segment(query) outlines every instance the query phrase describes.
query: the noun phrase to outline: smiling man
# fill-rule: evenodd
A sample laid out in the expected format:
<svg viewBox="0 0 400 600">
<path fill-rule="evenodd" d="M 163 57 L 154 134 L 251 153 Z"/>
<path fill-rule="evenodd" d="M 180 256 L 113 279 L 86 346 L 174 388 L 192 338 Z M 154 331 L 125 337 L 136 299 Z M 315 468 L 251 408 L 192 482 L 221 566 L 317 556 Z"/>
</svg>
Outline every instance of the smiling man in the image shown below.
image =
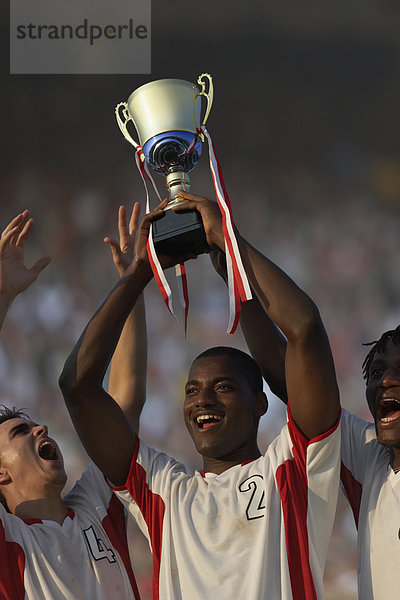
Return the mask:
<svg viewBox="0 0 400 600">
<path fill-rule="evenodd" d="M 223 600 L 314 600 L 324 598 L 322 577 L 336 506 L 339 478 L 340 431 L 338 425 L 340 410 L 338 391 L 330 347 L 321 318 L 313 302 L 290 278 L 237 234 L 242 259 L 251 284 L 264 308 L 287 337 L 286 364 L 286 382 L 288 393 L 288 424 L 262 455 L 257 444 L 258 423 L 267 408 L 260 370 L 251 357 L 233 348 L 213 348 L 199 355 L 191 366 L 185 391 L 184 412 L 185 422 L 203 462 L 203 471 L 190 475 L 181 463 L 149 447 L 133 433 L 121 410 L 102 386 L 103 378 L 126 318 L 152 275 L 146 248 L 151 221 L 162 216 L 165 203 L 144 218 L 138 232 L 133 262 L 89 323 L 66 362 L 60 381 L 67 406 L 77 431 L 89 454 L 114 485 L 114 489 L 147 535 L 153 552 L 153 598 L 163 600 L 203 600 L 217 597 Z M 182 192 L 186 210 L 198 210 L 202 217 L 209 247 L 225 249 L 220 216 L 216 202 Z M 165 267 L 181 262 L 181 257 L 160 257 Z"/>
<path fill-rule="evenodd" d="M 0 405 L 0 600 L 125 600 L 139 600 L 139 595 L 131 566 L 127 515 L 122 505 L 112 493 L 98 468 L 92 462 L 66 497 L 60 496 L 67 480 L 62 454 L 57 444 L 49 435 L 46 425 L 38 424 L 21 411 Z M 24 247 L 34 223 L 27 210 L 12 220 L 2 233 L 0 241 L 0 327 L 15 297 L 29 287 L 49 262 L 49 258 L 40 259 L 29 269 L 24 264 Z M 128 379 L 132 369 L 114 363 L 113 393 L 126 408 L 132 424 L 137 423 L 142 405 L 143 378 L 139 378 L 128 394 L 120 392 L 119 378 Z M 127 328 L 134 327 L 138 343 L 142 342 L 144 315 L 135 314 L 138 321 L 136 328 L 132 323 L 133 314 L 128 317 Z M 116 351 L 125 353 L 128 362 L 135 347 L 126 346 L 123 333 L 121 345 Z M 145 365 L 146 348 L 145 341 L 140 347 Z M 141 312 L 140 301 L 137 306 Z"/>
</svg>

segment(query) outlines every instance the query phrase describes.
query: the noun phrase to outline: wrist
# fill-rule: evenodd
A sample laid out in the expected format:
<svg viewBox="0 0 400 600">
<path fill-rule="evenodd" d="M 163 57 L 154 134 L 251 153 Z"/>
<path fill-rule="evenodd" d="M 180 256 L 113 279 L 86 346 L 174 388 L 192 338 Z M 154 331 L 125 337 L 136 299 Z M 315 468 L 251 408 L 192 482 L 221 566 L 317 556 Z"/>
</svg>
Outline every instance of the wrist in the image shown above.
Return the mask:
<svg viewBox="0 0 400 600">
<path fill-rule="evenodd" d="M 121 279 L 134 279 L 143 283 L 144 288 L 151 279 L 153 274 L 152 273 L 151 267 L 148 261 L 135 257 L 130 265 L 126 269 L 124 273 L 121 277 Z"/>
</svg>

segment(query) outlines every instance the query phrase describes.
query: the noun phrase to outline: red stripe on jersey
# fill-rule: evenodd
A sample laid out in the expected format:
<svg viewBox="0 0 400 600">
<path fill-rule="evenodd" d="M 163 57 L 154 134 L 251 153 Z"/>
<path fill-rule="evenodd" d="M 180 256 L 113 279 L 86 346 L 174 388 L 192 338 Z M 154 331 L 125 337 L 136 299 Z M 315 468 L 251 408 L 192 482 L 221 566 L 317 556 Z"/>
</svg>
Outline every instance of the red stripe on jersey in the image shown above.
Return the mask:
<svg viewBox="0 0 400 600">
<path fill-rule="evenodd" d="M 293 600 L 317 600 L 309 559 L 309 553 L 307 523 L 308 491 L 304 473 L 299 472 L 293 459 L 285 461 L 277 470 L 275 475 L 281 499 L 285 528 L 285 535 L 289 570 Z"/>
<path fill-rule="evenodd" d="M 5 536 L 5 531 L 2 523 L 0 520 L 0 596 L 1 600 L 24 600 L 25 596 L 24 585 L 24 578 L 25 556 L 22 548 L 17 542 L 7 542 Z"/>
<path fill-rule="evenodd" d="M 122 559 L 129 578 L 132 589 L 136 600 L 140 600 L 140 596 L 139 592 L 132 568 L 130 560 L 126 529 L 126 517 L 123 505 L 113 493 L 107 511 L 107 516 L 103 519 L 102 524 L 112 545 L 118 552 Z"/>
<path fill-rule="evenodd" d="M 358 529 L 358 523 L 361 499 L 362 491 L 362 485 L 356 480 L 351 472 L 342 462 L 341 465 L 341 475 L 340 475 L 343 486 L 351 507 L 355 521 L 356 526 Z"/>
<path fill-rule="evenodd" d="M 281 499 L 285 530 L 286 547 L 293 600 L 316 600 L 317 596 L 313 580 L 309 558 L 309 551 L 307 521 L 308 499 L 308 485 L 306 469 L 307 448 L 310 442 L 298 429 L 293 421 L 288 406 L 288 429 L 293 445 L 293 459 L 287 460 L 277 470 L 275 475 Z"/>
<path fill-rule="evenodd" d="M 138 437 L 137 440 L 130 471 L 126 484 L 126 487 L 142 513 L 148 528 L 152 548 L 153 560 L 153 591 L 152 596 L 153 600 L 159 600 L 159 583 L 162 541 L 162 531 L 165 508 L 164 503 L 160 495 L 154 493 L 150 490 L 146 480 L 146 472 L 142 466 L 138 464 L 136 460 L 140 442 Z M 125 489 L 123 488 L 113 488 L 116 489 Z"/>
</svg>

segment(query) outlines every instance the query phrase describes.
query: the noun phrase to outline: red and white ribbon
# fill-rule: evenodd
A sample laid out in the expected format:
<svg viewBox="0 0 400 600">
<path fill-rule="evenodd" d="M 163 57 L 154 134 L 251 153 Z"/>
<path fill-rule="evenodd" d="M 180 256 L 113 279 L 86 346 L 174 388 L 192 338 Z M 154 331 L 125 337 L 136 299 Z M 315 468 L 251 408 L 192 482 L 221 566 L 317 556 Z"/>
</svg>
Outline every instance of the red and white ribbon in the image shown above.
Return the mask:
<svg viewBox="0 0 400 600">
<path fill-rule="evenodd" d="M 160 291 L 164 299 L 165 304 L 172 315 L 176 318 L 173 308 L 172 299 L 172 293 L 157 256 L 154 245 L 152 233 L 152 225 L 151 223 L 147 245 L 147 251 L 151 268 Z M 146 191 L 146 214 L 150 213 L 149 196 L 146 178 L 149 180 L 161 203 L 161 197 L 144 158 L 143 152 L 141 147 L 137 145 L 135 156 L 136 163 Z M 187 278 L 184 264 L 180 264 L 175 266 L 179 293 L 184 313 L 184 330 L 186 337 L 189 305 Z"/>
<path fill-rule="evenodd" d="M 252 299 L 252 293 L 242 261 L 234 232 L 231 206 L 229 197 L 225 187 L 221 166 L 216 155 L 213 140 L 203 124 L 199 133 L 203 133 L 207 138 L 209 150 L 209 161 L 218 203 L 220 209 L 222 214 L 222 222 L 225 241 L 225 250 L 227 267 L 230 313 L 227 333 L 233 334 L 238 326 L 240 315 L 240 303 Z"/>
<path fill-rule="evenodd" d="M 241 258 L 234 230 L 231 206 L 229 197 L 225 187 L 221 166 L 216 155 L 214 145 L 211 137 L 203 124 L 198 133 L 204 134 L 207 138 L 209 150 L 209 161 L 218 203 L 222 216 L 222 223 L 225 242 L 225 249 L 227 269 L 230 313 L 227 332 L 232 335 L 236 330 L 239 322 L 241 302 L 252 299 L 252 294 Z M 162 269 L 155 250 L 152 234 L 152 226 L 151 224 L 147 246 L 147 250 L 151 267 L 158 286 L 168 309 L 172 315 L 176 317 L 173 310 L 171 290 Z M 150 212 L 148 187 L 146 179 L 150 182 L 161 202 L 161 198 L 144 157 L 142 149 L 139 145 L 134 144 L 136 149 L 135 160 L 146 190 L 146 215 Z M 186 335 L 189 304 L 187 278 L 184 264 L 176 265 L 176 273 L 180 298 L 184 313 L 185 336 Z"/>
</svg>

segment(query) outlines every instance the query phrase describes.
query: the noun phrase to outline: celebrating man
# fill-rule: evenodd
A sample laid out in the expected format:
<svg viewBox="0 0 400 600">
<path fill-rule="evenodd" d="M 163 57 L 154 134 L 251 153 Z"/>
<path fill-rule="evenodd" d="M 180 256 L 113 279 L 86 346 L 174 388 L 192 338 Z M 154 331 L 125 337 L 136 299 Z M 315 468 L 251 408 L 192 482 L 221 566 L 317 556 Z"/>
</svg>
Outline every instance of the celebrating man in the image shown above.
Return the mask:
<svg viewBox="0 0 400 600">
<path fill-rule="evenodd" d="M 89 323 L 66 362 L 60 381 L 69 412 L 88 453 L 109 479 L 150 540 L 153 554 L 153 598 L 168 599 L 242 598 L 257 600 L 261 598 L 297 600 L 323 598 L 322 575 L 335 512 L 339 477 L 340 409 L 335 373 L 329 344 L 323 324 L 314 303 L 276 266 L 238 235 L 239 247 L 250 282 L 265 310 L 287 337 L 286 364 L 286 381 L 288 393 L 288 423 L 262 456 L 257 445 L 258 421 L 267 409 L 260 371 L 252 359 L 242 352 L 229 348 L 213 348 L 199 355 L 191 366 L 185 392 L 184 411 L 185 423 L 203 460 L 203 471 L 190 476 L 182 464 L 149 447 L 134 434 L 122 411 L 102 386 L 103 378 L 127 316 L 152 275 L 146 251 L 150 223 L 162 215 L 166 201 L 143 219 L 137 235 L 134 260 Z M 186 209 L 200 211 L 209 247 L 225 248 L 220 215 L 215 202 L 182 192 Z M 164 267 L 180 262 L 182 257 L 161 258 Z"/>
</svg>

